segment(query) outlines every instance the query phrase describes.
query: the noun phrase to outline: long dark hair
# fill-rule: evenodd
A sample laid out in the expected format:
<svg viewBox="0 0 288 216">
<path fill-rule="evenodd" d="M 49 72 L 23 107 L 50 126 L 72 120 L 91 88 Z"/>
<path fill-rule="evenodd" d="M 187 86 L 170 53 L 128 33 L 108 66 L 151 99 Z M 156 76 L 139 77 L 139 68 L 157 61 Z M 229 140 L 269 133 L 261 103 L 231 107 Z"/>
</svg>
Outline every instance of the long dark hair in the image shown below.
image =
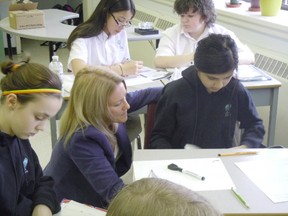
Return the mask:
<svg viewBox="0 0 288 216">
<path fill-rule="evenodd" d="M 72 42 L 78 38 L 88 38 L 99 35 L 102 32 L 106 22 L 107 22 L 107 18 L 110 13 L 122 11 L 131 11 L 132 15 L 132 19 L 134 16 L 136 11 L 135 6 L 133 0 L 101 0 L 92 14 L 88 20 L 79 25 L 73 30 L 68 39 L 67 44 L 68 50 L 69 48 L 70 51 Z"/>
<path fill-rule="evenodd" d="M 181 13 L 187 13 L 191 8 L 195 14 L 195 12 L 198 12 L 205 21 L 207 27 L 210 27 L 215 23 L 216 19 L 216 14 L 215 7 L 213 1 L 214 0 L 176 0 L 174 3 L 174 11 L 179 15 L 183 14 Z"/>
</svg>

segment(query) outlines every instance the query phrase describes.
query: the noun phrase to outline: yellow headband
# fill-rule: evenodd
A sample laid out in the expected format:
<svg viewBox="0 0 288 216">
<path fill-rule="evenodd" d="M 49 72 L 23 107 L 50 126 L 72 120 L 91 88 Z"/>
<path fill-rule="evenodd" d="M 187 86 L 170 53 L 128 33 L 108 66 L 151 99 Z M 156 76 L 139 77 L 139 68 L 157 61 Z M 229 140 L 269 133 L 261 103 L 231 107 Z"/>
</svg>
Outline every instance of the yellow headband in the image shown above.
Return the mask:
<svg viewBox="0 0 288 216">
<path fill-rule="evenodd" d="M 25 94 L 42 93 L 55 93 L 60 94 L 62 93 L 61 90 L 57 89 L 28 89 L 24 90 L 15 90 L 5 91 L 2 93 L 2 97 L 3 96 L 10 94 Z"/>
</svg>

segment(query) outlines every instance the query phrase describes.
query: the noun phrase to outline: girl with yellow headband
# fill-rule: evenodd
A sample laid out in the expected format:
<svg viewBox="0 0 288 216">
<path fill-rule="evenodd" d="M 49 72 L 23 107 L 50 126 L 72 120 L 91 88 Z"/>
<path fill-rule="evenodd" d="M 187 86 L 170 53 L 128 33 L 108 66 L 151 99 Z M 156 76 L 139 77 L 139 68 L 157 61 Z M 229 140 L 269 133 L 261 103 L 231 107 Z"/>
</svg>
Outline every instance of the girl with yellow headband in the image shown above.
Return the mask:
<svg viewBox="0 0 288 216">
<path fill-rule="evenodd" d="M 57 113 L 62 104 L 61 87 L 61 82 L 57 74 L 55 74 L 46 67 L 35 63 L 30 63 L 29 60 L 16 64 L 10 61 L 1 64 L 2 73 L 5 75 L 0 82 L 2 93 L 0 101 L 0 194 L 0 209 L 1 215 L 8 215 L 35 216 L 39 215 L 44 216 L 50 216 L 60 210 L 53 187 L 54 182 L 52 178 L 47 176 L 43 176 L 41 167 L 37 156 L 30 144 L 28 138 L 35 135 L 39 131 L 43 130 L 46 121 Z"/>
</svg>

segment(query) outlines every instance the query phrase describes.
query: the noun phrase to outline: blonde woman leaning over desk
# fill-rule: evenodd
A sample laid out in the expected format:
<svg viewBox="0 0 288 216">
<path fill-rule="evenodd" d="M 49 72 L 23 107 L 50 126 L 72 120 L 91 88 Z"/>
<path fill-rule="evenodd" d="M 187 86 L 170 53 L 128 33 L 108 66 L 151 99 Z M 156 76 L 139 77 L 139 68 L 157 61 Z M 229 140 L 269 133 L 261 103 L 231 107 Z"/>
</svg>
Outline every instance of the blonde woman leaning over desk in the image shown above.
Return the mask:
<svg viewBox="0 0 288 216">
<path fill-rule="evenodd" d="M 105 66 L 122 76 L 137 74 L 139 69 L 141 69 L 143 65 L 142 61 L 131 61 L 129 52 L 127 34 L 124 28 L 131 26 L 131 21 L 135 14 L 135 6 L 132 0 L 101 0 L 93 13 L 88 20 L 76 27 L 69 37 L 67 44 L 69 50 L 68 69 L 72 70 L 74 74 L 86 66 Z"/>
<path fill-rule="evenodd" d="M 124 187 L 111 202 L 108 209 L 106 216 L 221 216 L 221 214 L 204 198 L 195 192 L 184 187 L 164 179 L 156 178 L 144 178 Z"/>
<path fill-rule="evenodd" d="M 161 94 L 162 88 L 150 88 L 127 93 L 123 77 L 118 75 L 112 71 L 106 69 L 92 68 L 84 68 L 76 74 L 69 101 L 67 107 L 60 120 L 60 132 L 58 141 L 53 149 L 51 158 L 47 166 L 44 171 L 46 175 L 51 175 L 55 180 L 55 185 L 58 201 L 60 201 L 64 198 L 102 208 L 106 208 L 108 203 L 124 185 L 120 177 L 126 173 L 130 168 L 132 161 L 132 150 L 126 129 L 126 124 L 128 112 L 132 112 L 137 110 L 148 104 L 157 102 Z"/>
<path fill-rule="evenodd" d="M 212 33 L 230 35 L 236 43 L 238 48 L 239 64 L 254 64 L 254 55 L 250 49 L 246 45 L 242 44 L 235 34 L 231 31 L 215 23 L 216 19 L 216 14 L 213 0 L 176 0 L 174 4 L 174 9 L 180 18 L 180 23 L 173 26 L 162 33 L 162 37 L 158 46 L 155 58 L 155 66 L 159 68 L 170 68 L 170 70 L 176 68 L 172 77 L 173 80 L 177 79 L 181 77 L 181 72 L 188 67 L 194 64 L 194 55 L 198 42 Z"/>
</svg>

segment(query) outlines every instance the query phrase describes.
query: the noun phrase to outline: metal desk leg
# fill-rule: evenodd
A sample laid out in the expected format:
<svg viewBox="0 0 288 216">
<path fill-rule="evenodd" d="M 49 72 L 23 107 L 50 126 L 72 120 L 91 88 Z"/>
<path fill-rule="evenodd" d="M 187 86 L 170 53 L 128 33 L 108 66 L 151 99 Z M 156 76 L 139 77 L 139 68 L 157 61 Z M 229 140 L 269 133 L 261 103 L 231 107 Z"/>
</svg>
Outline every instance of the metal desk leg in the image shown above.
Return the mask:
<svg viewBox="0 0 288 216">
<path fill-rule="evenodd" d="M 52 60 L 52 57 L 54 53 L 54 42 L 50 41 L 48 42 L 49 46 L 49 62 L 53 61 Z"/>
<path fill-rule="evenodd" d="M 278 98 L 279 88 L 273 88 L 273 91 L 271 95 L 270 110 L 269 121 L 268 136 L 267 143 L 267 147 L 270 147 L 274 145 L 275 139 L 275 134 L 276 120 L 277 114 Z"/>
<path fill-rule="evenodd" d="M 8 53 L 9 59 L 11 59 L 12 61 L 13 57 L 13 54 L 11 42 L 11 35 L 10 34 L 6 34 L 7 38 L 6 36 L 8 48 Z"/>
</svg>

